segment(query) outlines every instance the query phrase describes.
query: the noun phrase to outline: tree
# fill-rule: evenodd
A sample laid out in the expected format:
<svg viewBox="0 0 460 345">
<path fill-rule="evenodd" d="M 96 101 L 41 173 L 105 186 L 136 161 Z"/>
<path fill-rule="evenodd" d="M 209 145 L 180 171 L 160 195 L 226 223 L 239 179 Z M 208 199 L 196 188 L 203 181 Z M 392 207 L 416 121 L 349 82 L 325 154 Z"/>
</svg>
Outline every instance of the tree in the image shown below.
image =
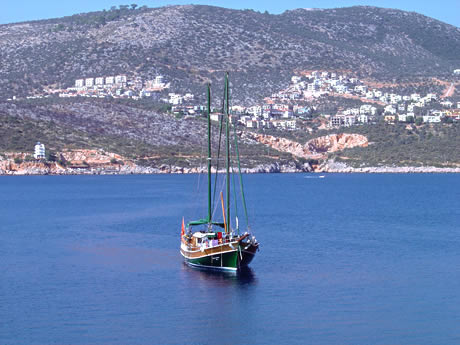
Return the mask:
<svg viewBox="0 0 460 345">
<path fill-rule="evenodd" d="M 442 122 L 447 124 L 451 124 L 453 123 L 453 119 L 450 117 L 445 116 L 443 117 L 442 118 Z"/>
<path fill-rule="evenodd" d="M 415 120 L 415 124 L 418 126 L 422 125 L 423 123 L 423 118 L 421 117 L 417 117 Z"/>
<path fill-rule="evenodd" d="M 131 4 L 131 9 L 134 10 L 139 6 L 136 4 Z"/>
<path fill-rule="evenodd" d="M 55 162 L 57 159 L 56 154 L 52 151 L 48 151 L 46 154 L 46 160 L 50 162 Z"/>
</svg>

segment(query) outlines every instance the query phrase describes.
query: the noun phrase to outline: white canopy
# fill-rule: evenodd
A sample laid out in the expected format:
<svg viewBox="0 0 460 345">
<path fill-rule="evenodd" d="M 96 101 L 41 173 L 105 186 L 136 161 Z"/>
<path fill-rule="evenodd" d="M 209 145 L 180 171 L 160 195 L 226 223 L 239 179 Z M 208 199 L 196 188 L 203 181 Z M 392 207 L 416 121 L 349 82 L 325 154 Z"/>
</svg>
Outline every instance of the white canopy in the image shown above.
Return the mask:
<svg viewBox="0 0 460 345">
<path fill-rule="evenodd" d="M 205 232 L 207 233 L 199 232 L 195 232 L 193 235 L 193 237 L 199 238 L 203 238 L 207 236 L 214 236 L 217 235 L 213 232 Z"/>
<path fill-rule="evenodd" d="M 205 233 L 199 232 L 195 232 L 193 235 L 193 237 L 200 238 L 206 237 L 208 235 Z"/>
</svg>

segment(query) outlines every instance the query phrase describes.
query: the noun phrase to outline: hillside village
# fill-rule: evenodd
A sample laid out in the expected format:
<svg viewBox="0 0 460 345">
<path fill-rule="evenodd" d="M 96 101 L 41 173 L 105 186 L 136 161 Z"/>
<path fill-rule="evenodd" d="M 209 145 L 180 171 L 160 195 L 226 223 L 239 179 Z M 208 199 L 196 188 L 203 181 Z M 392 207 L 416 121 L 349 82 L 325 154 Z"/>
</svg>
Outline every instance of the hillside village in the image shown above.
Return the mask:
<svg viewBox="0 0 460 345">
<path fill-rule="evenodd" d="M 294 130 L 298 128 L 299 119 L 312 120 L 314 116 L 321 119 L 322 128 L 336 128 L 384 121 L 389 123 L 400 122 L 421 124 L 460 121 L 460 102 L 454 103 L 447 98 L 455 92 L 455 83 L 451 84 L 445 94 L 439 95 L 433 92 L 422 94 L 417 93 L 405 94 L 385 92 L 378 88 L 372 87 L 355 77 L 340 73 L 325 71 L 312 71 L 292 76 L 288 87 L 265 98 L 262 103 L 246 107 L 236 104 L 232 105 L 232 122 L 253 129 L 265 129 L 274 128 L 282 130 Z M 74 86 L 66 89 L 46 88 L 42 94 L 26 97 L 30 99 L 55 97 L 66 98 L 78 97 L 101 98 L 114 98 L 138 100 L 150 100 L 170 105 L 170 110 L 172 114 L 197 116 L 203 113 L 204 108 L 191 93 L 182 94 L 171 92 L 169 83 L 163 75 L 156 75 L 153 80 L 144 80 L 139 77 L 129 77 L 125 75 L 103 76 L 77 79 Z M 355 101 L 360 105 L 340 109 L 335 113 L 317 113 L 316 104 L 326 97 L 331 96 Z M 210 119 L 217 121 L 219 116 L 217 109 Z M 455 70 L 453 74 L 458 75 L 460 70 Z"/>
</svg>

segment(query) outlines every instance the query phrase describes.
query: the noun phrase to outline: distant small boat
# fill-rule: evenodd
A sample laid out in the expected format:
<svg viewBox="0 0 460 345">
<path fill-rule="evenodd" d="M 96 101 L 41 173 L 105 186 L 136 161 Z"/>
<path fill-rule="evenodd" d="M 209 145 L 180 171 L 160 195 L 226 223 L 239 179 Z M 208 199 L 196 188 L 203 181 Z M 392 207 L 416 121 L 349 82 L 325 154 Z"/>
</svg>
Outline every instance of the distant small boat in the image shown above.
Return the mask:
<svg viewBox="0 0 460 345">
<path fill-rule="evenodd" d="M 314 175 L 308 175 L 304 177 L 304 178 L 308 179 L 312 179 L 325 178 L 325 175 L 318 175 L 320 176 Z"/>
<path fill-rule="evenodd" d="M 211 152 L 211 125 L 210 118 L 211 112 L 210 85 L 208 85 L 207 96 L 208 100 L 207 111 L 208 133 L 208 156 L 207 163 L 208 185 L 208 214 L 206 218 L 188 222 L 186 226 L 183 218 L 182 222 L 180 251 L 184 259 L 185 263 L 193 267 L 219 270 L 238 271 L 248 266 L 259 249 L 259 244 L 255 237 L 251 235 L 248 224 L 247 211 L 244 194 L 240 165 L 238 147 L 235 127 L 234 132 L 235 137 L 233 146 L 238 164 L 237 168 L 242 202 L 246 219 L 247 230 L 241 235 L 237 215 L 233 225 L 231 221 L 230 209 L 230 189 L 231 175 L 230 159 L 231 153 L 230 142 L 229 89 L 228 72 L 225 78 L 224 107 L 223 115 L 220 119 L 220 139 L 222 135 L 223 123 L 225 122 L 226 136 L 226 172 L 225 176 L 226 186 L 226 206 L 224 206 L 224 197 L 222 192 L 220 193 L 223 221 L 214 221 L 212 211 L 213 202 L 211 197 L 212 193 L 211 163 L 212 159 Z M 233 177 L 233 189 L 236 195 L 235 180 Z M 214 189 L 216 189 L 217 178 L 214 183 Z M 198 231 L 191 229 L 201 227 Z M 220 159 L 216 159 L 217 165 Z M 216 171 L 220 170 L 216 166 Z M 216 156 L 219 157 L 220 151 Z"/>
</svg>

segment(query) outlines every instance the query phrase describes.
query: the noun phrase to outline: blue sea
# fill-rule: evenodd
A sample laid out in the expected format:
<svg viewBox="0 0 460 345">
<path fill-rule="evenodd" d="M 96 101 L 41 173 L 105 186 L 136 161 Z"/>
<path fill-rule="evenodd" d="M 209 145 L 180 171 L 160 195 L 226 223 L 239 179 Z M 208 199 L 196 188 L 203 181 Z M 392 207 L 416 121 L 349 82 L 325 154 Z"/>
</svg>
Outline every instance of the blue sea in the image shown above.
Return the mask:
<svg viewBox="0 0 460 345">
<path fill-rule="evenodd" d="M 249 270 L 239 275 L 204 272 L 184 266 L 179 250 L 180 221 L 206 216 L 206 201 L 197 175 L 115 176 L 62 176 L 0 177 L 0 344 L 460 344 L 460 175 L 437 174 L 402 175 L 328 174 L 323 178 L 310 174 L 244 175 L 250 225 L 261 246 Z"/>
</svg>

